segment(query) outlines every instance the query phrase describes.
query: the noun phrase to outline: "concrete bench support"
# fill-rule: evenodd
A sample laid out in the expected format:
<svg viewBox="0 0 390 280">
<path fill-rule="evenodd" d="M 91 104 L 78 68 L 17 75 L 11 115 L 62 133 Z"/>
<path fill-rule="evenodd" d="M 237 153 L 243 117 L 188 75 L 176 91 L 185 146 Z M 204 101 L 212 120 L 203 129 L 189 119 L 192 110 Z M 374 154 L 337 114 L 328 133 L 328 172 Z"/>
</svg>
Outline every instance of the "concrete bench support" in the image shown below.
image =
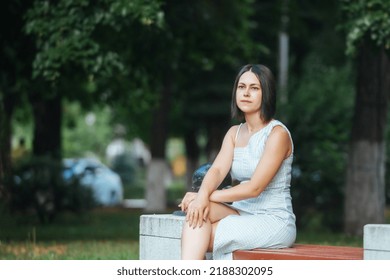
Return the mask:
<svg viewBox="0 0 390 280">
<path fill-rule="evenodd" d="M 157 215 L 142 215 L 140 218 L 140 247 L 139 256 L 140 260 L 178 260 L 181 256 L 181 234 L 185 216 L 178 216 L 170 214 L 159 214 Z"/>
<path fill-rule="evenodd" d="M 274 250 L 269 249 L 241 250 L 234 252 L 234 259 L 335 259 L 362 259 L 371 260 L 390 260 L 390 225 L 386 224 L 374 224 L 364 226 L 364 248 L 345 247 L 335 246 L 308 245 L 296 244 L 291 248 Z M 140 245 L 139 258 L 142 260 L 179 260 L 181 256 L 181 233 L 185 217 L 169 214 L 158 214 L 156 215 L 142 215 L 140 218 Z M 206 259 L 212 259 L 211 254 L 207 254 Z"/>
<path fill-rule="evenodd" d="M 390 224 L 369 224 L 364 226 L 364 240 L 363 238 L 364 246 L 364 260 L 390 260 Z"/>
</svg>

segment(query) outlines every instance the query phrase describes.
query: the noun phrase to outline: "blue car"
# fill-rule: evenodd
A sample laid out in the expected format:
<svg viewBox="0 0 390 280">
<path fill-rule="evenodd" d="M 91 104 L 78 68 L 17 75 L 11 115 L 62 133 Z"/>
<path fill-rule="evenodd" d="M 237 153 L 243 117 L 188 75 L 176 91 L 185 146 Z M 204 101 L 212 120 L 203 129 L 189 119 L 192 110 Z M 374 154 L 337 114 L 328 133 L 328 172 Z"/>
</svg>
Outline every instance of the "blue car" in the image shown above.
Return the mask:
<svg viewBox="0 0 390 280">
<path fill-rule="evenodd" d="M 76 176 L 80 178 L 80 182 L 82 185 L 91 189 L 96 203 L 101 206 L 118 206 L 123 204 L 123 185 L 120 176 L 98 160 L 93 158 L 80 158 L 78 159 L 63 159 L 64 169 L 63 175 L 65 180 L 69 180 Z"/>
</svg>

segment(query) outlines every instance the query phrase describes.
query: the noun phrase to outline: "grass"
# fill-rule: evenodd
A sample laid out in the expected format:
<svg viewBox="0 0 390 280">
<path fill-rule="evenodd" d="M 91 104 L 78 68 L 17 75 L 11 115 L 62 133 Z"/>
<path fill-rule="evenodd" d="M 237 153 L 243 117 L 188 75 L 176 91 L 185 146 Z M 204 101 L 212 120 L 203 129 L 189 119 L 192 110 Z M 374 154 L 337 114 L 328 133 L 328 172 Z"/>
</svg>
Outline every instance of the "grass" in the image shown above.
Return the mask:
<svg viewBox="0 0 390 280">
<path fill-rule="evenodd" d="M 90 241 L 81 241 L 55 242 L 39 242 L 35 243 L 25 242 L 14 242 L 0 245 L 0 259 L 15 260 L 123 260 L 138 259 L 138 242 L 134 241 L 127 241 L 117 240 L 113 241 L 101 240 L 94 240 Z"/>
<path fill-rule="evenodd" d="M 69 213 L 63 214 L 57 218 L 53 224 L 41 225 L 35 215 L 7 215 L 0 206 L 0 259 L 19 260 L 23 259 L 34 260 L 46 260 L 51 259 L 70 260 L 135 260 L 139 258 L 139 221 L 143 211 L 121 208 L 108 208 L 96 209 L 82 215 L 76 215 Z M 173 207 L 177 204 L 176 199 L 183 196 L 185 192 L 184 188 L 180 182 L 174 182 L 167 192 L 168 206 Z M 124 186 L 124 198 L 144 198 L 144 189 L 141 184 Z"/>
<path fill-rule="evenodd" d="M 348 236 L 342 233 L 339 233 L 309 230 L 301 230 L 303 231 L 298 230 L 297 235 L 296 243 L 305 244 L 333 245 L 338 246 L 342 246 L 363 247 L 363 239 L 360 237 L 356 237 Z"/>
<path fill-rule="evenodd" d="M 115 260 L 138 259 L 138 240 L 140 211 L 121 209 L 98 209 L 81 216 L 77 216 L 68 214 L 62 216 L 52 224 L 46 225 L 40 225 L 33 216 L 12 216 L 2 215 L 2 226 L 0 230 L 0 259 L 54 259 L 93 260 L 106 259 Z"/>
</svg>

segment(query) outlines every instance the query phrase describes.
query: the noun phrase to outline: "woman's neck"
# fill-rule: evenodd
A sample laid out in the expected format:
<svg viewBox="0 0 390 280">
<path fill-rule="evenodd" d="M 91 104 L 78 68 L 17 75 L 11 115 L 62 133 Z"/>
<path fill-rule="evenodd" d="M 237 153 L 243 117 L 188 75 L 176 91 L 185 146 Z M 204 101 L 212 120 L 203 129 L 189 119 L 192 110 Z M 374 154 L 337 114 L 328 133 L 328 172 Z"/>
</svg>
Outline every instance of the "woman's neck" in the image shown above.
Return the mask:
<svg viewBox="0 0 390 280">
<path fill-rule="evenodd" d="M 263 121 L 259 116 L 260 115 L 254 116 L 255 115 L 249 116 L 247 115 L 245 118 L 248 131 L 251 134 L 256 132 L 263 128 L 263 127 L 267 125 L 268 122 Z"/>
</svg>

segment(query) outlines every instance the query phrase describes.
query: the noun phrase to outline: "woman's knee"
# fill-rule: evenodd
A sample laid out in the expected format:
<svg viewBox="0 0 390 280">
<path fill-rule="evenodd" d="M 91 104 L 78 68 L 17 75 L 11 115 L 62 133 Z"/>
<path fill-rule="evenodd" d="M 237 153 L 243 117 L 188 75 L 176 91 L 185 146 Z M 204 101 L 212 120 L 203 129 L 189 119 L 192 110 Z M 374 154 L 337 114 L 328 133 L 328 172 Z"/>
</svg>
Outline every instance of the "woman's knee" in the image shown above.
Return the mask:
<svg viewBox="0 0 390 280">
<path fill-rule="evenodd" d="M 239 213 L 235 210 L 231 208 L 224 204 L 215 202 L 210 202 L 209 207 L 209 219 L 211 223 L 213 223 L 217 222 L 226 217 L 230 215 L 238 215 Z"/>
</svg>

